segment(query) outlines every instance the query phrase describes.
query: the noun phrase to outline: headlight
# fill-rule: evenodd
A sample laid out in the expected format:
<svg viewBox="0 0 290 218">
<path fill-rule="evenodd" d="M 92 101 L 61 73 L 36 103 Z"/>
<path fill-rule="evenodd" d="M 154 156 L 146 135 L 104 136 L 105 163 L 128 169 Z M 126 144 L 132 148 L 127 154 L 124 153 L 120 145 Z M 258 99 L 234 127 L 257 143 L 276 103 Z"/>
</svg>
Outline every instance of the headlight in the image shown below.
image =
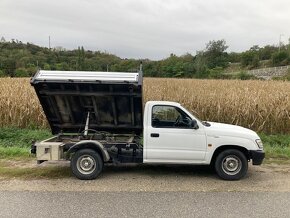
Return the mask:
<svg viewBox="0 0 290 218">
<path fill-rule="evenodd" d="M 262 149 L 263 148 L 263 144 L 261 140 L 262 139 L 256 139 L 256 143 L 258 146 L 258 147 Z"/>
</svg>

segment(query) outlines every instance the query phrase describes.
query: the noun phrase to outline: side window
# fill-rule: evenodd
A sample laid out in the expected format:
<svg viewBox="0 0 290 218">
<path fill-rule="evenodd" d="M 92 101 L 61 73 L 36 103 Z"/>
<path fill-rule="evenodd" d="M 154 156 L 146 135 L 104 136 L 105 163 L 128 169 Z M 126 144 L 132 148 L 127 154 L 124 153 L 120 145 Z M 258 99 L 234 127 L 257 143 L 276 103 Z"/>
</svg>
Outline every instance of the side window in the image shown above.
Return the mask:
<svg viewBox="0 0 290 218">
<path fill-rule="evenodd" d="M 157 106 L 153 106 L 152 113 L 152 127 L 159 128 L 186 128 L 190 127 L 191 121 L 191 120 L 184 112 L 180 111 L 175 107 L 174 106 L 170 106 L 156 105 Z"/>
</svg>

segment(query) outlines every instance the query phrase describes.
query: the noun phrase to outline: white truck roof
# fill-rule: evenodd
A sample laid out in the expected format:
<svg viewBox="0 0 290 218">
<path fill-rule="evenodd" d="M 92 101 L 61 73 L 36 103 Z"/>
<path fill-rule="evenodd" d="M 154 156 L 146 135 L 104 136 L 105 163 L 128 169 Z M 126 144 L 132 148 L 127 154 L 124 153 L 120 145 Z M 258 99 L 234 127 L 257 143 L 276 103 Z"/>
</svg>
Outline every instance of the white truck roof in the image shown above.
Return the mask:
<svg viewBox="0 0 290 218">
<path fill-rule="evenodd" d="M 90 71 L 57 71 L 39 70 L 36 74 L 32 80 L 35 81 L 89 81 L 99 81 L 110 82 L 108 81 L 117 82 L 124 82 L 124 81 L 132 83 L 138 82 L 139 73 L 117 72 L 102 72 L 94 71 L 96 72 Z"/>
</svg>

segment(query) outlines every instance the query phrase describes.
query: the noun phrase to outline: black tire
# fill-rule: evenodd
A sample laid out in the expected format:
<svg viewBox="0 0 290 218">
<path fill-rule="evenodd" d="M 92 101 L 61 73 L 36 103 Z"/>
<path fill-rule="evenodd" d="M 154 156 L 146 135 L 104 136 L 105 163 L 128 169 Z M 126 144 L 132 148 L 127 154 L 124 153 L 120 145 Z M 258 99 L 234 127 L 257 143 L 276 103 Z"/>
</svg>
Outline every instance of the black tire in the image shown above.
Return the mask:
<svg viewBox="0 0 290 218">
<path fill-rule="evenodd" d="M 102 172 L 103 168 L 103 161 L 99 153 L 91 149 L 83 149 L 79 150 L 72 156 L 71 161 L 71 168 L 72 172 L 78 179 L 85 180 L 89 180 L 96 179 L 98 175 Z"/>
<path fill-rule="evenodd" d="M 245 155 L 240 151 L 236 149 L 229 149 L 223 151 L 219 154 L 218 155 L 215 161 L 215 170 L 219 177 L 225 180 L 238 180 L 242 178 L 246 175 L 248 168 L 248 161 Z"/>
</svg>

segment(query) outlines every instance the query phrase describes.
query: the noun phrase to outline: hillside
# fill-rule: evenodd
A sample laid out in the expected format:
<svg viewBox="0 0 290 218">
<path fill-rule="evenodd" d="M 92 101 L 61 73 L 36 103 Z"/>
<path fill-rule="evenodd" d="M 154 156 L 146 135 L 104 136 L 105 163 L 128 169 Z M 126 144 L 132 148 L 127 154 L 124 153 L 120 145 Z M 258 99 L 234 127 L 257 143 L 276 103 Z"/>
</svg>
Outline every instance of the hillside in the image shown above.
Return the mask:
<svg viewBox="0 0 290 218">
<path fill-rule="evenodd" d="M 195 78 L 242 78 L 244 75 L 228 73 L 233 71 L 240 72 L 263 67 L 282 66 L 290 64 L 289 45 L 284 45 L 280 48 L 268 45 L 264 47 L 253 46 L 249 50 L 239 53 L 231 52 L 227 52 L 228 47 L 224 40 L 210 41 L 206 46 L 204 50 L 196 52 L 196 56 L 188 53 L 180 56 L 172 54 L 169 57 L 159 61 L 130 59 L 122 59 L 115 55 L 100 51 L 95 51 L 85 50 L 82 46 L 74 50 L 67 50 L 61 47 L 50 49 L 29 43 L 23 43 L 17 40 L 7 41 L 1 39 L 0 46 L 0 76 L 23 77 L 27 77 L 32 75 L 36 72 L 38 68 L 49 70 L 70 70 L 93 71 L 124 71 L 129 72 L 137 70 L 141 60 L 143 63 L 145 76 L 156 77 L 172 77 Z"/>
</svg>

